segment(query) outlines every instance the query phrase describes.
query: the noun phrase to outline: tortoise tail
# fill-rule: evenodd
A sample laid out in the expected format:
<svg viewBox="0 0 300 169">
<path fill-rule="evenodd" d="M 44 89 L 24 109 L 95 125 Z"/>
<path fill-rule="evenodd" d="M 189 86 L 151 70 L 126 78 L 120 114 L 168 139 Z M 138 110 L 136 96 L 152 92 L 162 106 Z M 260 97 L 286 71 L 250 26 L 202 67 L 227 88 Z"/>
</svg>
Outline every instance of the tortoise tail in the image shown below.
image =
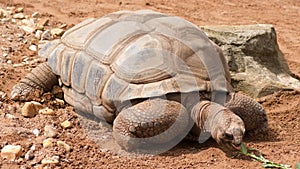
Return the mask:
<svg viewBox="0 0 300 169">
<path fill-rule="evenodd" d="M 28 74 L 27 74 L 25 78 L 21 79 L 21 81 L 13 87 L 11 94 L 11 98 L 14 100 L 17 100 L 27 96 L 32 92 L 37 89 L 44 91 L 50 91 L 54 85 L 58 84 L 58 80 L 56 75 L 52 72 L 52 70 L 48 64 L 47 62 L 46 62 L 39 65 L 35 68 Z"/>
</svg>

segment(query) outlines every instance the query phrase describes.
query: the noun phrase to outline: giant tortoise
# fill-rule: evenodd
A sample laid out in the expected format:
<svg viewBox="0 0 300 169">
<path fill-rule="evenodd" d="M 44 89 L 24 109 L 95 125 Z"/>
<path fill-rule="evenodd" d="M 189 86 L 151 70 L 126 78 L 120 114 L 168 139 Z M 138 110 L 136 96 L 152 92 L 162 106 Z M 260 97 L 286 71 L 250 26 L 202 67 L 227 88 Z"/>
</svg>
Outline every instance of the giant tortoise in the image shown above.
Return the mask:
<svg viewBox="0 0 300 169">
<path fill-rule="evenodd" d="M 174 146 L 188 134 L 198 137 L 200 142 L 204 141 L 211 136 L 221 145 L 236 146 L 241 144 L 245 131 L 254 132 L 266 131 L 268 125 L 266 113 L 262 106 L 250 97 L 234 92 L 230 84 L 230 76 L 225 59 L 220 48 L 215 44 L 195 25 L 181 18 L 147 10 L 139 11 L 123 11 L 112 13 L 98 19 L 87 19 L 65 32 L 61 39 L 48 42 L 39 52 L 39 56 L 47 58 L 47 62 L 40 64 L 34 69 L 13 88 L 11 96 L 14 100 L 24 96 L 37 89 L 48 91 L 60 80 L 66 102 L 73 106 L 77 111 L 109 123 L 113 125 L 113 135 L 117 143 L 126 150 L 149 149 L 156 147 L 162 148 Z"/>
</svg>

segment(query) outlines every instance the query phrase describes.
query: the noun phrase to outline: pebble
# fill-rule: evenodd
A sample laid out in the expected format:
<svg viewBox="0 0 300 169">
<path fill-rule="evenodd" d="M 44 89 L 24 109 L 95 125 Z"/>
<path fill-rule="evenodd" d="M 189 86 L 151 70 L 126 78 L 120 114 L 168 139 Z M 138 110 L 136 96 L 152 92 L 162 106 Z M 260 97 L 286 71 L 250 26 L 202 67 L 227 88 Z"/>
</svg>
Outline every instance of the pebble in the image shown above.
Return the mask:
<svg viewBox="0 0 300 169">
<path fill-rule="evenodd" d="M 54 139 L 52 138 L 48 138 L 44 140 L 43 141 L 43 148 L 52 147 L 53 145 L 53 143 Z"/>
<path fill-rule="evenodd" d="M 16 19 L 25 19 L 25 15 L 22 13 L 17 13 L 13 15 L 13 18 Z"/>
<path fill-rule="evenodd" d="M 0 100 L 4 100 L 6 98 L 7 94 L 5 92 L 1 91 L 0 92 Z"/>
<path fill-rule="evenodd" d="M 37 46 L 35 45 L 30 45 L 29 48 L 30 50 L 36 52 L 37 50 Z"/>
<path fill-rule="evenodd" d="M 57 141 L 57 145 L 59 146 L 63 146 L 67 152 L 70 152 L 71 151 L 71 147 L 66 143 L 63 141 Z"/>
<path fill-rule="evenodd" d="M 22 28 L 26 33 L 30 34 L 34 32 L 35 32 L 36 29 L 32 27 L 24 25 L 20 26 L 21 30 Z"/>
<path fill-rule="evenodd" d="M 74 125 L 69 121 L 67 120 L 65 121 L 60 124 L 64 129 L 68 129 L 72 127 Z"/>
<path fill-rule="evenodd" d="M 34 12 L 31 16 L 32 18 L 36 18 L 40 17 L 40 16 L 39 12 Z"/>
<path fill-rule="evenodd" d="M 35 129 L 31 132 L 37 137 L 38 137 L 40 133 L 39 129 Z"/>
<path fill-rule="evenodd" d="M 41 40 L 51 40 L 52 38 L 50 30 L 47 30 L 43 32 L 41 36 Z"/>
<path fill-rule="evenodd" d="M 48 23 L 49 22 L 49 18 L 44 18 L 40 20 L 39 21 L 37 24 L 38 27 L 40 28 L 44 28 L 44 25 L 45 27 Z"/>
<path fill-rule="evenodd" d="M 16 9 L 15 12 L 16 13 L 22 13 L 24 10 L 24 8 L 20 7 Z"/>
<path fill-rule="evenodd" d="M 49 125 L 46 125 L 44 128 L 44 136 L 46 136 L 48 138 L 52 138 L 56 137 L 58 133 L 56 129 L 53 127 Z"/>
<path fill-rule="evenodd" d="M 51 92 L 56 98 L 63 99 L 63 93 L 64 95 L 62 88 L 60 86 L 55 85 L 55 87 L 54 85 Z"/>
<path fill-rule="evenodd" d="M 26 102 L 22 108 L 21 110 L 21 114 L 25 117 L 33 117 L 37 114 L 39 110 L 42 106 L 41 104 L 37 102 L 32 101 L 30 102 Z"/>
<path fill-rule="evenodd" d="M 40 40 L 43 33 L 43 31 L 39 30 L 37 30 L 35 34 L 35 37 Z"/>
<path fill-rule="evenodd" d="M 54 28 L 52 29 L 51 30 L 51 34 L 54 36 L 59 36 L 63 35 L 64 31 L 63 29 L 58 28 Z"/>
<path fill-rule="evenodd" d="M 14 160 L 18 158 L 21 154 L 22 150 L 22 147 L 19 145 L 6 145 L 1 151 L 1 157 L 4 158 L 8 159 L 9 160 Z"/>
<path fill-rule="evenodd" d="M 47 157 L 45 158 L 41 161 L 42 165 L 53 164 L 58 164 L 59 162 L 59 156 L 53 156 L 51 157 Z"/>
<path fill-rule="evenodd" d="M 34 144 L 30 149 L 25 155 L 25 160 L 30 160 L 34 158 L 34 151 L 36 150 L 36 146 Z"/>
<path fill-rule="evenodd" d="M 46 108 L 39 110 L 39 114 L 50 115 L 52 116 L 56 114 L 55 113 L 54 110 L 47 107 Z"/>
</svg>

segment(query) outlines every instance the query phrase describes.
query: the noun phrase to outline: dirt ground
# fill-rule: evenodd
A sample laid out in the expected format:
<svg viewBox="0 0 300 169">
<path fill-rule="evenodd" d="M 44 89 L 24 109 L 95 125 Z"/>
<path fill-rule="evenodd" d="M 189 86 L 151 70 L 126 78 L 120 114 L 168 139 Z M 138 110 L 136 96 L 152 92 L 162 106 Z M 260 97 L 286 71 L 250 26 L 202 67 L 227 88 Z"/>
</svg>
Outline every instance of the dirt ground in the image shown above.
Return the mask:
<svg viewBox="0 0 300 169">
<path fill-rule="evenodd" d="M 55 115 L 38 114 L 32 118 L 26 118 L 19 114 L 24 102 L 14 102 L 9 99 L 9 94 L 13 85 L 17 83 L 25 74 L 38 64 L 36 52 L 29 50 L 31 44 L 37 45 L 38 41 L 33 35 L 24 33 L 13 21 L 0 23 L 1 30 L 0 77 L 1 77 L 0 88 L 8 96 L 0 95 L 0 150 L 6 145 L 22 145 L 21 157 L 14 161 L 11 161 L 0 157 L 0 168 L 129 168 L 261 168 L 261 164 L 245 157 L 234 157 L 223 152 L 213 140 L 209 140 L 202 145 L 189 141 L 184 141 L 174 148 L 167 152 L 156 156 L 149 156 L 131 157 L 121 156 L 106 151 L 89 139 L 72 108 L 58 101 L 50 93 L 35 99 L 43 103 L 42 106 L 51 108 L 55 111 Z M 127 9 L 129 10 L 150 9 L 182 17 L 198 25 L 232 25 L 265 23 L 274 25 L 277 33 L 279 45 L 287 60 L 291 70 L 296 76 L 300 76 L 300 0 L 294 0 L 198 0 L 110 0 L 29 0 L 0 0 L 0 6 L 3 10 L 9 7 L 23 7 L 25 15 L 30 15 L 39 11 L 41 19 L 48 18 L 50 22 L 44 27 L 48 29 L 58 27 L 66 29 L 83 20 L 90 17 L 100 17 L 110 12 Z M 248 146 L 262 151 L 267 159 L 280 163 L 290 164 L 294 168 L 300 160 L 300 93 L 295 91 L 284 91 L 257 100 L 266 108 L 269 119 L 269 131 L 266 135 L 254 138 L 246 135 L 245 141 Z M 59 132 L 54 141 L 63 141 L 72 147 L 68 152 L 64 147 L 55 145 L 47 148 L 43 147 L 42 142 L 46 139 L 43 135 L 44 125 L 51 125 Z M 54 157 L 59 157 L 59 163 L 42 165 L 42 159 Z M 74 125 L 69 129 L 63 129 L 59 124 L 67 119 Z M 21 63 L 24 59 L 37 61 L 21 66 L 12 66 L 16 64 Z M 29 158 L 25 156 L 34 145 L 35 149 Z M 39 130 L 40 134 L 34 135 L 33 129 Z M 61 26 L 66 23 L 66 27 Z"/>
</svg>

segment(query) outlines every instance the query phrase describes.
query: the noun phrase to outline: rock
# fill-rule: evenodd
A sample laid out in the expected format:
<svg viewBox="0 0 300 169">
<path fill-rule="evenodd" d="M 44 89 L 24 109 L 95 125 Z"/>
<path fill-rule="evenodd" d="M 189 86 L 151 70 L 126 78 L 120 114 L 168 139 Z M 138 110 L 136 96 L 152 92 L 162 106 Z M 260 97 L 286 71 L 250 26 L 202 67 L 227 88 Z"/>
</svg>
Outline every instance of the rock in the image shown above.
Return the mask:
<svg viewBox="0 0 300 169">
<path fill-rule="evenodd" d="M 300 90 L 300 81 L 292 77 L 292 74 L 288 67 L 287 63 L 277 43 L 276 31 L 272 25 L 262 24 L 258 24 L 256 25 L 228 26 L 205 26 L 200 28 L 208 35 L 208 37 L 213 41 L 220 46 L 223 51 L 230 69 L 233 87 L 238 91 L 242 91 L 251 96 L 256 98 L 265 96 L 281 90 L 287 90 L 296 89 Z"/>
<path fill-rule="evenodd" d="M 52 93 L 56 98 L 63 99 L 63 91 L 61 87 L 56 85 L 52 88 L 51 94 Z"/>
<path fill-rule="evenodd" d="M 30 50 L 36 52 L 37 50 L 37 46 L 35 45 L 30 45 L 29 48 Z"/>
<path fill-rule="evenodd" d="M 51 34 L 54 36 L 62 36 L 64 32 L 64 30 L 59 28 L 55 28 L 51 29 Z"/>
<path fill-rule="evenodd" d="M 9 160 L 15 160 L 21 155 L 22 149 L 20 145 L 6 145 L 1 151 L 1 157 L 4 158 L 8 159 Z"/>
<path fill-rule="evenodd" d="M 43 32 L 41 36 L 41 40 L 51 40 L 52 39 L 51 32 L 48 30 L 47 30 Z"/>
<path fill-rule="evenodd" d="M 40 40 L 43 33 L 43 31 L 39 30 L 37 30 L 35 34 L 35 37 L 39 40 Z"/>
<path fill-rule="evenodd" d="M 47 157 L 45 158 L 41 161 L 42 165 L 53 164 L 58 164 L 59 162 L 59 156 L 53 156 L 51 157 Z"/>
<path fill-rule="evenodd" d="M 0 100 L 4 100 L 7 96 L 7 94 L 5 92 L 1 91 L 0 92 Z"/>
<path fill-rule="evenodd" d="M 52 147 L 53 145 L 54 139 L 52 138 L 48 138 L 44 140 L 43 141 L 43 148 Z"/>
<path fill-rule="evenodd" d="M 23 25 L 19 27 L 22 29 L 28 34 L 34 33 L 36 30 L 35 28 L 29 26 Z"/>
<path fill-rule="evenodd" d="M 39 21 L 37 25 L 39 26 L 37 27 L 43 27 L 47 25 L 49 21 L 49 18 L 44 18 L 40 20 Z"/>
<path fill-rule="evenodd" d="M 48 138 L 52 138 L 56 137 L 58 133 L 56 129 L 53 127 L 49 125 L 46 125 L 44 128 L 44 136 L 46 136 Z"/>
<path fill-rule="evenodd" d="M 17 13 L 13 15 L 13 18 L 16 19 L 25 19 L 25 15 L 22 13 Z"/>
<path fill-rule="evenodd" d="M 55 115 L 55 114 L 54 110 L 47 107 L 38 111 L 40 112 L 38 113 L 46 115 L 51 115 L 51 116 Z"/>
<path fill-rule="evenodd" d="M 68 129 L 72 127 L 74 125 L 69 121 L 67 120 L 65 121 L 60 124 L 64 129 Z"/>
<path fill-rule="evenodd" d="M 35 12 L 30 16 L 33 18 L 39 18 L 40 16 L 39 12 Z"/>
<path fill-rule="evenodd" d="M 70 152 L 71 148 L 68 144 L 62 141 L 57 141 L 57 145 L 59 146 L 63 146 L 67 152 Z"/>
<path fill-rule="evenodd" d="M 25 155 L 25 160 L 30 160 L 34 158 L 34 152 L 36 148 L 36 147 L 34 144 L 30 149 Z"/>
<path fill-rule="evenodd" d="M 39 102 L 35 102 L 31 101 L 33 102 L 26 102 L 22 108 L 21 110 L 21 114 L 25 117 L 33 117 L 38 113 L 39 109 L 40 107 L 41 109 L 41 104 L 37 103 Z"/>
<path fill-rule="evenodd" d="M 37 137 L 38 137 L 40 133 L 39 129 L 35 129 L 31 132 Z"/>
<path fill-rule="evenodd" d="M 16 9 L 15 8 L 15 13 L 21 13 L 25 10 L 21 7 L 20 7 Z"/>
</svg>

